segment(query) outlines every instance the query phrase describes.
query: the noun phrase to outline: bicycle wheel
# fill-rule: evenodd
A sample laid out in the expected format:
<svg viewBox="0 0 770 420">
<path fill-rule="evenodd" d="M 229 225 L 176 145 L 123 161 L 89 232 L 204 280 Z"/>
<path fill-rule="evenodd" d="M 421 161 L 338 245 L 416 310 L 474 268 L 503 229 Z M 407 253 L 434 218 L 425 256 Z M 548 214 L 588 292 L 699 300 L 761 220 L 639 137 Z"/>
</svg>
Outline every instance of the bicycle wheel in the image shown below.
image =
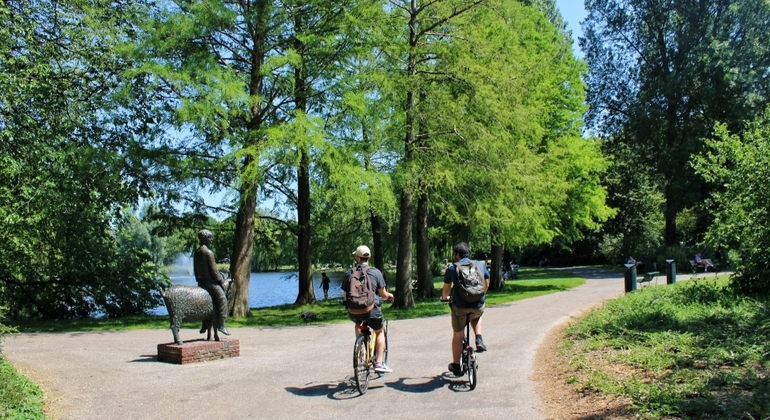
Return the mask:
<svg viewBox="0 0 770 420">
<path fill-rule="evenodd" d="M 362 334 L 357 337 L 355 342 L 353 359 L 354 373 L 357 388 L 360 394 L 362 395 L 368 390 L 370 365 L 367 359 L 368 336 Z"/>
<path fill-rule="evenodd" d="M 468 368 L 468 372 L 469 388 L 472 390 L 476 388 L 477 382 L 477 370 L 478 366 L 475 357 L 469 357 Z"/>
</svg>

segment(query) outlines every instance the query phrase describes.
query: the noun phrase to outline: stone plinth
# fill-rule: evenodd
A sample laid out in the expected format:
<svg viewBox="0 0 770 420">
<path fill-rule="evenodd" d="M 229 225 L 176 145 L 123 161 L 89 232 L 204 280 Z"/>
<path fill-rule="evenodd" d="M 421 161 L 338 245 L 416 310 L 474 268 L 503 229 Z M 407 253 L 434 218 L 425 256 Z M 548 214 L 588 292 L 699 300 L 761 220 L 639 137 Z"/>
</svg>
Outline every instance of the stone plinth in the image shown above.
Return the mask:
<svg viewBox="0 0 770 420">
<path fill-rule="evenodd" d="M 240 355 L 240 349 L 239 340 L 235 339 L 223 339 L 220 341 L 206 341 L 201 339 L 186 342 L 180 345 L 174 343 L 158 344 L 157 348 L 158 352 L 158 361 L 179 364 L 183 364 L 215 360 L 231 357 L 236 357 Z"/>
</svg>

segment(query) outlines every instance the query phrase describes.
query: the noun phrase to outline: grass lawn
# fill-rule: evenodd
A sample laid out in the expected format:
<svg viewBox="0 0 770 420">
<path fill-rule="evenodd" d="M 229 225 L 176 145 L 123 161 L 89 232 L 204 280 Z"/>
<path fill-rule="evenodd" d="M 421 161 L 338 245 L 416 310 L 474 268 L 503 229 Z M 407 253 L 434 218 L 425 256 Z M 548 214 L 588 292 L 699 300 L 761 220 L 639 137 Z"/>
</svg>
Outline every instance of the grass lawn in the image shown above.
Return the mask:
<svg viewBox="0 0 770 420">
<path fill-rule="evenodd" d="M 767 338 L 770 333 L 770 309 L 768 302 L 734 296 L 726 290 L 727 276 L 693 280 L 666 287 L 648 287 L 608 302 L 568 327 L 562 346 L 563 355 L 575 373 L 569 380 L 583 393 L 597 392 L 630 399 L 633 418 L 766 419 L 770 414 L 770 345 Z"/>
</svg>

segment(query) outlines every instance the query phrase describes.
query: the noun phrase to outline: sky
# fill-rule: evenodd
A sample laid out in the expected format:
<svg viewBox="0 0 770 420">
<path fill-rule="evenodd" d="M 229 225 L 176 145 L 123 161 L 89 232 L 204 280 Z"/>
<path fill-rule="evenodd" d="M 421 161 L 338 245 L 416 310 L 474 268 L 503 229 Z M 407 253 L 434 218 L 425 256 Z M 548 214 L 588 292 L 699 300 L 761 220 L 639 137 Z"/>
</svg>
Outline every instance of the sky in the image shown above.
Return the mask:
<svg viewBox="0 0 770 420">
<path fill-rule="evenodd" d="M 585 18 L 587 14 L 584 7 L 584 0 L 556 0 L 556 4 L 560 11 L 562 16 L 567 23 L 568 28 L 572 33 L 573 43 L 574 41 L 573 50 L 577 57 L 584 57 L 577 44 L 577 38 L 582 35 L 580 23 Z"/>
</svg>

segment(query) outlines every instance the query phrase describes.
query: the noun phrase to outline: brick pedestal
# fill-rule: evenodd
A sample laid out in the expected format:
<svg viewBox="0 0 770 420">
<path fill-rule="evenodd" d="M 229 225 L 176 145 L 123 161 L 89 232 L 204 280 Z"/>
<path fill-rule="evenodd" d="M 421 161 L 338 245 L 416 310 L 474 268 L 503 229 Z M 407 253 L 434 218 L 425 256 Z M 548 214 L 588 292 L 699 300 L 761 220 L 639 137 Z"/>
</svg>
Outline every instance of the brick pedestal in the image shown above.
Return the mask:
<svg viewBox="0 0 770 420">
<path fill-rule="evenodd" d="M 235 339 L 223 339 L 220 341 L 206 341 L 202 339 L 188 341 L 181 345 L 173 343 L 163 344 L 158 344 L 158 361 L 179 364 L 183 364 L 215 360 L 230 357 L 236 357 L 240 355 L 240 349 L 239 340 Z"/>
</svg>

